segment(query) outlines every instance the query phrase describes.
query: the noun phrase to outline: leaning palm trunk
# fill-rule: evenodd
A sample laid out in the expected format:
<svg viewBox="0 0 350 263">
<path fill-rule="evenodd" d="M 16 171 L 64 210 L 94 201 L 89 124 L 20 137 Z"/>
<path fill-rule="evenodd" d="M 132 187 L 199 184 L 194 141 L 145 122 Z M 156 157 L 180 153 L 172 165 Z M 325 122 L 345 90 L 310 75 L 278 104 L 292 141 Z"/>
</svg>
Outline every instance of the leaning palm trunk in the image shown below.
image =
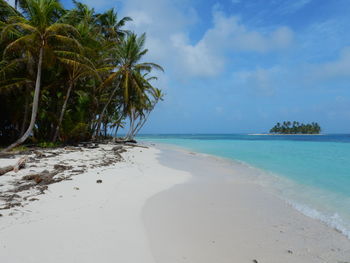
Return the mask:
<svg viewBox="0 0 350 263">
<path fill-rule="evenodd" d="M 34 127 L 37 115 L 39 99 L 41 80 L 41 72 L 43 56 L 43 51 L 44 47 L 42 46 L 41 46 L 39 54 L 39 60 L 38 65 L 36 82 L 35 86 L 34 97 L 33 101 L 31 119 L 30 124 L 28 128 L 24 134 L 15 142 L 3 150 L 2 152 L 6 152 L 12 149 L 25 141 L 29 136 L 32 132 Z"/>
<path fill-rule="evenodd" d="M 117 137 L 118 131 L 120 126 L 121 125 L 117 124 L 115 129 L 114 136 L 116 139 Z"/>
<path fill-rule="evenodd" d="M 146 117 L 145 117 L 141 120 L 140 121 L 136 126 L 133 132 L 133 136 L 136 136 L 142 128 L 146 122 L 150 114 L 150 112 L 149 112 Z"/>
<path fill-rule="evenodd" d="M 26 89 L 25 102 L 25 106 L 24 117 L 22 123 L 20 135 L 21 137 L 24 134 L 27 121 L 29 112 L 29 106 L 30 108 L 29 101 L 29 93 L 27 85 L 26 84 Z"/>
<path fill-rule="evenodd" d="M 135 118 L 135 114 L 134 109 L 131 109 L 130 116 L 130 127 L 128 132 L 125 138 L 127 140 L 132 140 L 134 138 L 133 134 L 134 128 Z"/>
<path fill-rule="evenodd" d="M 151 112 L 152 112 L 159 100 L 160 99 L 156 99 L 155 103 L 153 105 L 149 111 L 148 112 L 146 116 L 142 119 L 140 121 L 136 126 L 133 132 L 133 137 L 137 135 L 147 121 L 149 117 Z"/>
<path fill-rule="evenodd" d="M 73 87 L 73 83 L 71 80 L 69 83 L 69 87 L 67 91 L 67 92 L 62 108 L 59 119 L 58 123 L 56 127 L 55 133 L 53 138 L 53 142 L 55 142 L 56 141 L 59 134 L 59 130 L 62 123 L 63 119 L 67 106 L 68 101 L 70 96 L 71 91 Z"/>
</svg>

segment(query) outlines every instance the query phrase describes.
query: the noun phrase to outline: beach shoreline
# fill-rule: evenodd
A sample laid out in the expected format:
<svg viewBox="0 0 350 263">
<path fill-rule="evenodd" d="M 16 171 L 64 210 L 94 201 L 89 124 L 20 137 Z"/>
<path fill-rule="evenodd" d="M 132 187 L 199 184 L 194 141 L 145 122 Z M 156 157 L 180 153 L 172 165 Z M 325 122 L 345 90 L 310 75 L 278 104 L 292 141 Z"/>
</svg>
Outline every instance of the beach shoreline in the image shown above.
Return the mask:
<svg viewBox="0 0 350 263">
<path fill-rule="evenodd" d="M 276 134 L 272 133 L 262 133 L 258 134 L 249 134 L 247 135 L 254 136 L 323 136 L 326 134 L 282 134 L 274 133 Z"/>
<path fill-rule="evenodd" d="M 37 200 L 6 210 L 1 210 L 0 225 L 0 261 L 17 263 L 28 262 L 142 262 L 251 262 L 255 260 L 259 262 L 345 262 L 350 256 L 349 241 L 346 237 L 322 223 L 301 214 L 285 202 L 267 191 L 260 185 L 245 181 L 243 176 L 254 176 L 254 170 L 238 163 L 234 167 L 222 159 L 177 148 L 146 143 L 145 147 L 127 147 L 127 151 L 122 153 L 123 161 L 114 162 L 102 167 L 91 167 L 67 180 L 50 185 L 45 194 L 36 196 Z M 65 160 L 68 165 L 78 163 L 90 162 L 97 158 L 108 158 L 114 154 L 112 148 L 116 145 L 105 145 L 95 149 L 88 149 L 78 154 L 69 154 Z M 29 171 L 25 169 L 16 174 L 12 172 L 0 177 L 0 184 L 5 184 L 9 179 L 21 176 Z M 64 160 L 63 154 L 56 160 Z"/>
<path fill-rule="evenodd" d="M 259 170 L 244 163 L 206 154 L 198 153 L 179 148 L 166 145 L 160 160 L 162 164 L 175 168 L 191 172 L 192 176 L 190 181 L 173 187 L 149 199 L 143 211 L 143 215 L 157 262 L 178 262 L 182 261 L 199 262 L 248 262 L 315 262 L 346 262 L 350 257 L 350 241 L 337 230 L 320 221 L 304 215 L 265 186 L 251 180 Z M 173 241 L 167 241 L 171 236 Z M 244 177 L 250 177 L 249 181 Z"/>
</svg>

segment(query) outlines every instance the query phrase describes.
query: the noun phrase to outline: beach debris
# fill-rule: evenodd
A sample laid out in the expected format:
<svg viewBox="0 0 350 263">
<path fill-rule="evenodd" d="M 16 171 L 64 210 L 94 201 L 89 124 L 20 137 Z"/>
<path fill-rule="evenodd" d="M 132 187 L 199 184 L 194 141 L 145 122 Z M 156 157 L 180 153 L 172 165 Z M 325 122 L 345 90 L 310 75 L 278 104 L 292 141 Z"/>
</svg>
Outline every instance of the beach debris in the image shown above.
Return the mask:
<svg viewBox="0 0 350 263">
<path fill-rule="evenodd" d="M 293 254 L 293 251 L 292 250 L 288 250 L 287 251 L 289 254 Z"/>
<path fill-rule="evenodd" d="M 75 187 L 72 189 L 76 190 L 80 190 L 79 187 Z"/>
<path fill-rule="evenodd" d="M 19 156 L 11 152 L 8 156 L 13 159 L 13 165 L 21 157 L 21 161 L 12 166 L 8 169 L 12 176 L 5 179 L 10 181 L 5 185 L 12 185 L 12 188 L 3 188 L 4 184 L 0 184 L 0 200 L 3 202 L 0 206 L 0 211 L 3 209 L 16 209 L 16 207 L 28 205 L 30 201 L 34 201 L 33 197 L 44 194 L 48 188 L 48 185 L 65 180 L 72 180 L 73 176 L 87 172 L 90 169 L 114 165 L 115 163 L 125 161 L 121 154 L 129 148 L 123 144 L 106 144 L 106 146 L 100 146 L 92 150 L 85 147 L 68 146 L 59 148 L 49 149 L 36 148 L 32 147 L 27 153 L 21 152 Z M 82 152 L 83 155 L 75 157 L 67 156 L 73 152 Z M 18 170 L 23 169 L 16 177 L 12 172 L 16 165 Z M 95 178 L 96 183 L 102 183 L 102 180 Z M 100 174 L 102 170 L 98 170 L 96 174 Z M 80 190 L 78 187 L 73 190 Z M 2 154 L 0 158 L 5 158 Z"/>
<path fill-rule="evenodd" d="M 112 151 L 118 151 L 124 148 L 120 145 L 119 145 L 114 147 L 113 146 Z"/>
<path fill-rule="evenodd" d="M 85 169 L 74 169 L 76 170 L 71 170 L 71 172 L 77 174 L 81 174 L 85 172 Z"/>
<path fill-rule="evenodd" d="M 99 184 L 102 183 L 102 179 L 101 181 L 100 179 L 95 182 Z"/>
<path fill-rule="evenodd" d="M 57 171 L 51 172 L 47 171 L 49 170 L 45 170 L 40 173 L 36 174 L 27 175 L 22 178 L 24 180 L 30 181 L 33 180 L 37 184 L 45 185 L 50 184 L 63 180 L 64 179 L 60 178 L 54 179 L 53 177 L 58 173 Z"/>
<path fill-rule="evenodd" d="M 21 203 L 19 202 L 15 202 L 13 203 L 7 203 L 4 207 L 0 208 L 0 210 L 2 210 L 9 209 L 14 207 L 21 206 Z"/>
<path fill-rule="evenodd" d="M 1 217 L 4 215 L 0 214 L 0 218 Z"/>
<path fill-rule="evenodd" d="M 56 164 L 54 165 L 54 169 L 61 171 L 68 170 L 72 169 L 73 167 L 68 165 Z"/>
<path fill-rule="evenodd" d="M 90 149 L 94 149 L 99 147 L 98 144 L 99 143 L 86 142 L 82 142 L 77 145 L 80 147 L 84 147 Z"/>
<path fill-rule="evenodd" d="M 0 176 L 6 174 L 8 172 L 13 171 L 17 173 L 19 170 L 25 167 L 25 162 L 26 164 L 27 159 L 26 157 L 22 157 L 17 161 L 15 165 L 11 165 L 1 168 L 0 169 Z"/>
<path fill-rule="evenodd" d="M 252 261 L 253 263 L 257 263 L 259 262 L 255 259 L 253 259 Z"/>
<path fill-rule="evenodd" d="M 125 143 L 126 146 L 136 147 L 148 149 L 150 147 L 135 144 Z"/>
</svg>

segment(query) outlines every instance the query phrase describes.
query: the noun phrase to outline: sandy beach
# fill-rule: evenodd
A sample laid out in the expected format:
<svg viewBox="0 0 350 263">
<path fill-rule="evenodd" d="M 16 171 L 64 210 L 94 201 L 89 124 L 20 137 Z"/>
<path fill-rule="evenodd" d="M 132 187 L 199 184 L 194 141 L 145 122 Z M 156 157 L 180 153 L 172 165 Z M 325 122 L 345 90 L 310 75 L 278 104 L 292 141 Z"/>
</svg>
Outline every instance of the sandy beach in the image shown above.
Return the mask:
<svg viewBox="0 0 350 263">
<path fill-rule="evenodd" d="M 217 262 L 348 262 L 350 258 L 350 241 L 343 235 L 322 223 L 301 214 L 262 186 L 244 179 L 246 174 L 253 177 L 252 171 L 241 165 L 232 165 L 221 159 L 162 146 L 152 146 L 148 148 L 126 147 L 126 152 L 121 153 L 122 160 L 116 160 L 112 149 L 115 145 L 105 145 L 95 149 L 83 149 L 79 151 L 65 152 L 42 159 L 33 167 L 28 166 L 17 173 L 10 172 L 0 177 L 0 194 L 10 194 L 17 180 L 30 172 L 40 172 L 62 162 L 67 166 L 85 165 L 80 172 L 71 177 L 72 169 L 57 174 L 60 178 L 69 177 L 69 179 L 48 185 L 44 194 L 39 194 L 37 187 L 19 193 L 14 202 L 23 201 L 20 205 L 0 210 L 0 262 L 22 263 L 27 262 L 194 262 L 202 263 Z M 16 159 L 0 159 L 0 166 L 16 161 Z M 8 203 L 1 199 L 0 208 L 4 208 Z M 107 161 L 103 166 L 97 164 L 100 159 Z"/>
</svg>

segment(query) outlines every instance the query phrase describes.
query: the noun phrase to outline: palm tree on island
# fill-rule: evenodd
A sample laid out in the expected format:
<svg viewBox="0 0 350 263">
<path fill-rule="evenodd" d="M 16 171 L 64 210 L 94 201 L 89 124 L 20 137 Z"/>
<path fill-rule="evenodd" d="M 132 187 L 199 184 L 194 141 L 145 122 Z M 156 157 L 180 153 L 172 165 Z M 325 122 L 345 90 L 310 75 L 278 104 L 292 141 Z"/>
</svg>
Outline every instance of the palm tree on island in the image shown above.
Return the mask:
<svg viewBox="0 0 350 263">
<path fill-rule="evenodd" d="M 274 127 L 270 129 L 270 133 L 273 134 L 320 134 L 321 130 L 320 126 L 317 122 L 313 122 L 309 124 L 306 124 L 300 123 L 296 121 L 291 122 L 289 121 L 284 121 L 282 125 L 278 122 Z"/>
</svg>

